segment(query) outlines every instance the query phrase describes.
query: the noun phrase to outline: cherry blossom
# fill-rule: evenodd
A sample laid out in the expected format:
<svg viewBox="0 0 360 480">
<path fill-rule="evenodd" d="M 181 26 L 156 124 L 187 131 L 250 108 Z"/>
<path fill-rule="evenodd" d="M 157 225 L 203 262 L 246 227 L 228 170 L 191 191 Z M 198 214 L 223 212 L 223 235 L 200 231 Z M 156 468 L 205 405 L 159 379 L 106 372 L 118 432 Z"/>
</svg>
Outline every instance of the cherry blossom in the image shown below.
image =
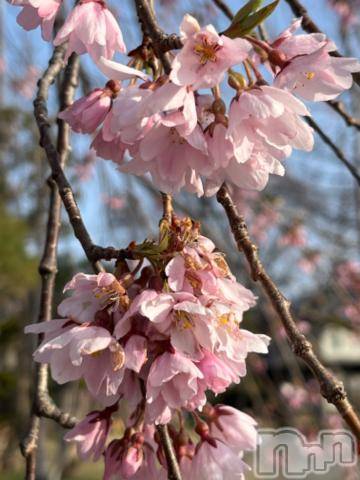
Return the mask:
<svg viewBox="0 0 360 480">
<path fill-rule="evenodd" d="M 126 49 L 121 31 L 116 20 L 106 5 L 104 1 L 96 0 L 81 0 L 70 13 L 65 22 L 57 34 L 54 40 L 54 45 L 60 45 L 67 41 L 69 41 L 66 54 L 66 59 L 74 52 L 81 54 L 88 52 L 95 61 L 103 57 L 111 59 L 116 51 L 125 52 Z"/>
<path fill-rule="evenodd" d="M 98 460 L 104 451 L 105 445 L 111 422 L 111 414 L 118 408 L 116 407 L 108 407 L 102 411 L 95 411 L 91 412 L 80 422 L 65 435 L 64 439 L 69 442 L 73 441 L 76 442 L 79 456 L 83 459 L 87 459 L 92 457 L 94 461 Z"/>
<path fill-rule="evenodd" d="M 274 59 L 276 66 L 276 59 L 280 59 L 274 84 L 276 87 L 289 90 L 307 100 L 316 101 L 327 101 L 335 98 L 341 93 L 351 87 L 353 82 L 352 73 L 360 71 L 360 62 L 354 58 L 340 58 L 332 56 L 331 52 L 336 51 L 336 45 L 327 39 L 324 34 L 292 35 L 301 26 L 301 19 L 296 19 L 290 28 L 286 30 L 277 38 L 271 46 L 276 49 L 271 52 L 270 57 Z"/>
<path fill-rule="evenodd" d="M 252 46 L 246 40 L 240 39 L 231 39 L 223 35 L 219 36 L 213 26 L 209 25 L 202 29 L 195 18 L 186 13 L 180 26 L 180 32 L 184 42 L 184 46 L 174 59 L 170 78 L 173 82 L 179 85 L 190 85 L 195 89 L 208 87 L 212 87 L 221 82 L 226 71 L 232 66 L 245 60 Z"/>
<path fill-rule="evenodd" d="M 41 26 L 42 37 L 46 42 L 51 40 L 54 23 L 58 11 L 61 6 L 62 0 L 8 0 L 12 5 L 24 7 L 17 17 L 17 22 L 26 30 L 32 30 L 40 26 Z"/>
<path fill-rule="evenodd" d="M 98 88 L 89 93 L 86 97 L 82 97 L 58 115 L 59 118 L 67 122 L 75 132 L 88 133 L 94 132 L 104 120 L 111 107 L 112 101 L 112 97 L 117 95 L 120 88 L 119 82 L 109 81 L 103 89 Z"/>
<path fill-rule="evenodd" d="M 191 360 L 179 353 L 174 353 L 166 352 L 156 359 L 153 363 L 150 369 L 146 387 L 147 389 L 147 404 L 146 409 L 147 421 L 163 424 L 168 423 L 172 417 L 172 410 L 183 407 L 200 408 L 206 403 L 206 398 L 204 393 L 199 386 L 199 380 L 203 378 L 203 374 L 201 372 Z"/>
</svg>

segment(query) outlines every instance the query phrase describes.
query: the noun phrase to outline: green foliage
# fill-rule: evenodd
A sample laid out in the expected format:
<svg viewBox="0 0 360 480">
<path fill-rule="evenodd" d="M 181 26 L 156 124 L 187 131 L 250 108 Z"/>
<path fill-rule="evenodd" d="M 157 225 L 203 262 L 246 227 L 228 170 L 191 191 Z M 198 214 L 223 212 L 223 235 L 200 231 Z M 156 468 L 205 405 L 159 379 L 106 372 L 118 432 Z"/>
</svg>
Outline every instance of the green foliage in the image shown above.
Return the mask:
<svg viewBox="0 0 360 480">
<path fill-rule="evenodd" d="M 262 5 L 264 0 L 251 0 L 243 6 L 235 15 L 232 22 L 232 25 L 239 23 L 247 18 L 249 15 L 258 10 L 258 8 Z"/>
<path fill-rule="evenodd" d="M 37 281 L 37 272 L 35 259 L 26 251 L 26 242 L 28 234 L 28 228 L 26 222 L 6 212 L 3 207 L 0 207 L 0 249 L 1 253 L 0 262 L 0 302 L 3 308 L 6 304 L 18 301 L 24 299 L 29 289 L 33 287 Z"/>
<path fill-rule="evenodd" d="M 228 29 L 223 32 L 223 34 L 231 38 L 235 38 L 242 37 L 251 33 L 253 29 L 262 23 L 267 17 L 271 15 L 278 5 L 281 0 L 276 0 L 268 5 L 259 10 L 257 10 L 262 3 L 262 0 L 252 0 L 236 13 L 233 21 Z"/>
</svg>

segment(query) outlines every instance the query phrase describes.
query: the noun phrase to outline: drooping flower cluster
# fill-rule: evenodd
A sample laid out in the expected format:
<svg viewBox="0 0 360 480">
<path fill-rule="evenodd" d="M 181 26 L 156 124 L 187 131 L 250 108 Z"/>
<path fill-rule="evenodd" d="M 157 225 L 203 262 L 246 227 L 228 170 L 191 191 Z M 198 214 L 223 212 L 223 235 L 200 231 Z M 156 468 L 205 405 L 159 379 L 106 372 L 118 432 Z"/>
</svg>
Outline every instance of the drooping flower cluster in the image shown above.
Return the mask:
<svg viewBox="0 0 360 480">
<path fill-rule="evenodd" d="M 219 35 L 211 25 L 202 29 L 193 17 L 186 14 L 180 28 L 183 47 L 173 60 L 170 74 L 160 76 L 153 81 L 146 79 L 138 85 L 134 79 L 128 86 L 122 85 L 91 146 L 101 158 L 114 160 L 121 171 L 139 175 L 150 173 L 157 188 L 169 193 L 176 193 L 183 188 L 200 196 L 214 194 L 224 181 L 241 188 L 262 190 L 266 185 L 270 174 L 284 175 L 283 160 L 290 156 L 293 149 L 308 151 L 313 149 L 313 131 L 303 119 L 311 113 L 295 94 L 307 100 L 322 101 L 334 98 L 352 85 L 352 72 L 360 70 L 360 63 L 353 59 L 338 58 L 329 55 L 336 47 L 322 35 L 294 35 L 302 20 L 297 20 L 273 42 L 265 43 L 252 37 L 231 39 L 225 35 Z M 102 59 L 97 64 L 109 78 L 122 80 L 130 68 Z M 219 85 L 225 77 L 236 92 L 228 110 L 222 99 Z M 257 68 L 264 61 L 275 77 L 271 86 L 266 83 Z M 232 68 L 240 63 L 244 64 L 249 77 L 248 81 Z M 70 125 L 78 125 L 79 118 L 75 109 L 69 106 Z M 206 94 L 203 89 L 212 89 L 213 95 Z M 90 130 L 89 123 L 82 126 L 84 131 Z M 92 93 L 84 102 L 90 102 Z M 255 76 L 251 79 L 251 70 Z"/>
<path fill-rule="evenodd" d="M 284 175 L 283 161 L 291 155 L 293 149 L 310 152 L 314 146 L 313 131 L 303 119 L 311 113 L 298 97 L 315 102 L 332 100 L 352 85 L 352 73 L 360 70 L 360 63 L 355 59 L 332 56 L 336 46 L 322 34 L 294 34 L 301 25 L 302 18 L 296 19 L 277 39 L 267 42 L 244 30 L 247 18 L 234 19 L 230 27 L 220 35 L 211 24 L 202 28 L 194 17 L 186 13 L 180 26 L 180 36 L 183 46 L 173 58 L 170 70 L 165 72 L 150 42 L 145 39 L 142 45 L 130 52 L 132 68 L 110 60 L 116 51 L 125 52 L 125 47 L 119 27 L 103 0 L 81 0 L 70 13 L 54 40 L 56 46 L 68 41 L 66 59 L 74 51 L 80 54 L 88 52 L 109 81 L 104 89 L 98 88 L 69 108 L 62 116 L 76 132 L 96 134 L 91 146 L 100 157 L 117 163 L 121 171 L 137 175 L 150 174 L 156 186 L 165 193 L 175 193 L 183 189 L 198 195 L 214 195 L 224 181 L 238 188 L 261 190 L 265 187 L 271 174 Z M 49 33 L 61 0 L 9 0 L 24 7 L 19 16 L 19 23 L 29 29 L 41 24 L 45 38 L 49 39 Z M 228 109 L 221 97 L 220 85 L 226 79 L 235 92 Z M 272 75 L 272 85 L 266 82 L 259 69 L 264 64 Z M 128 85 L 121 84 L 109 95 L 108 84 L 131 79 Z M 153 68 L 153 80 L 141 71 Z M 246 7 L 250 15 L 257 6 L 250 2 Z M 238 71 L 237 66 L 243 67 L 243 72 Z M 205 92 L 211 88 L 211 95 Z"/>
<path fill-rule="evenodd" d="M 36 361 L 50 364 L 52 377 L 59 383 L 83 379 L 90 393 L 104 408 L 89 413 L 65 438 L 77 442 L 80 457 L 98 459 L 105 450 L 105 480 L 115 475 L 119 478 L 149 479 L 166 478 L 164 458 L 153 424 L 169 424 L 179 462 L 186 478 L 212 478 L 208 472 L 222 472 L 218 478 L 225 478 L 228 470 L 239 479 L 245 467 L 240 455 L 241 451 L 255 448 L 257 439 L 255 421 L 247 415 L 230 407 L 220 406 L 213 407 L 207 403 L 206 392 L 221 393 L 246 374 L 245 360 L 249 352 L 266 353 L 269 338 L 241 328 L 242 315 L 255 304 L 255 296 L 235 280 L 222 254 L 216 250 L 211 240 L 200 235 L 198 225 L 187 218 L 180 220 L 174 217 L 172 223 L 162 222 L 160 243 L 145 242 L 130 248 L 126 255 L 138 263 L 132 271 L 125 260 L 119 260 L 115 274 L 101 272 L 97 275 L 77 274 L 64 288 L 70 293 L 57 308 L 60 318 L 26 327 L 28 333 L 44 334 L 44 339 L 33 355 Z M 127 401 L 131 411 L 123 438 L 114 440 L 106 446 L 112 416 L 117 413 L 119 401 Z M 177 418 L 176 413 L 193 416 L 197 435 L 189 435 Z"/>
</svg>

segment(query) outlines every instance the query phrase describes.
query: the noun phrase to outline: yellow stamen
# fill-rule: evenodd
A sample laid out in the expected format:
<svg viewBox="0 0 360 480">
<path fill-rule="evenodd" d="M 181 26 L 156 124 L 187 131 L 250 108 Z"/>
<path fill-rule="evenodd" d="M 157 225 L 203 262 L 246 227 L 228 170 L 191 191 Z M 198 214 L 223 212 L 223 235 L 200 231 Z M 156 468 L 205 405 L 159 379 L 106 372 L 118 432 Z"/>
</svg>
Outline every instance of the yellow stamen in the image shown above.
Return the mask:
<svg viewBox="0 0 360 480">
<path fill-rule="evenodd" d="M 205 65 L 208 61 L 212 62 L 216 62 L 217 60 L 217 52 L 221 47 L 217 43 L 213 43 L 210 41 L 205 37 L 206 38 L 203 38 L 201 43 L 197 43 L 194 47 L 194 53 L 200 57 L 200 64 Z"/>
<path fill-rule="evenodd" d="M 177 327 L 181 330 L 186 330 L 194 327 L 193 322 L 190 317 L 188 313 L 183 311 L 177 311 L 175 312 Z"/>
<path fill-rule="evenodd" d="M 315 76 L 315 72 L 306 72 L 305 75 L 307 79 L 308 80 L 312 80 Z"/>
</svg>

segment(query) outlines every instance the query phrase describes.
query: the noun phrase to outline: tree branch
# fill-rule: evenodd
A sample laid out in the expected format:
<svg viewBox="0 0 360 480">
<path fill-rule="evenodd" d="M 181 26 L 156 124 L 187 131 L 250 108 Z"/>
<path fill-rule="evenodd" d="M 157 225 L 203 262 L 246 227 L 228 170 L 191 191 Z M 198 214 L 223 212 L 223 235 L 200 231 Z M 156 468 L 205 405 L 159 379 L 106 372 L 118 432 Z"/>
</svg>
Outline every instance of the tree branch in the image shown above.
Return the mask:
<svg viewBox="0 0 360 480">
<path fill-rule="evenodd" d="M 343 118 L 347 125 L 351 127 L 355 127 L 356 129 L 360 130 L 360 119 L 354 117 L 349 114 L 346 110 L 344 104 L 340 101 L 331 100 L 326 102 L 327 104 Z"/>
<path fill-rule="evenodd" d="M 61 157 L 52 142 L 51 135 L 51 126 L 48 118 L 47 103 L 49 87 L 53 82 L 56 75 L 58 73 L 54 65 L 61 69 L 58 63 L 59 59 L 63 50 L 63 45 L 55 48 L 53 56 L 49 63 L 49 67 L 40 80 L 37 96 L 34 102 L 34 112 L 40 134 L 40 145 L 44 148 L 52 173 L 52 178 L 55 182 L 59 190 L 60 195 L 66 210 L 75 235 L 81 244 L 84 251 L 95 271 L 104 271 L 99 259 L 111 260 L 118 257 L 122 251 L 111 247 L 101 247 L 93 243 L 84 223 L 70 184 L 67 179 L 63 170 L 61 162 Z"/>
<path fill-rule="evenodd" d="M 346 167 L 351 174 L 357 182 L 360 187 L 360 175 L 356 168 L 346 157 L 344 153 L 332 140 L 311 117 L 306 117 L 307 123 L 317 132 L 320 137 L 332 150 L 338 158 Z"/>
<path fill-rule="evenodd" d="M 215 5 L 221 10 L 228 19 L 232 20 L 234 15 L 233 15 L 232 11 L 228 5 L 222 0 L 212 0 Z"/>
<path fill-rule="evenodd" d="M 347 397 L 343 384 L 334 377 L 325 367 L 320 361 L 314 352 L 312 345 L 303 334 L 301 334 L 291 313 L 291 305 L 268 274 L 265 269 L 258 256 L 258 248 L 253 242 L 249 235 L 247 227 L 243 217 L 239 214 L 236 207 L 233 202 L 225 183 L 218 192 L 217 197 L 218 202 L 222 205 L 227 215 L 232 232 L 237 244 L 239 251 L 243 252 L 250 267 L 252 279 L 255 281 L 259 281 L 283 325 L 285 329 L 294 353 L 305 362 L 319 382 L 322 396 L 330 403 L 334 405 L 337 409 L 358 440 L 360 441 L 360 421 L 358 416 L 354 410 Z"/>
<path fill-rule="evenodd" d="M 173 446 L 172 441 L 170 437 L 167 425 L 157 425 L 157 432 L 159 433 L 161 444 L 164 450 L 165 455 L 168 469 L 168 480 L 181 480 L 181 475 L 179 466 L 176 457 Z"/>
<path fill-rule="evenodd" d="M 26 461 L 26 480 L 35 480 L 36 474 L 36 457 L 39 437 L 40 417 L 51 418 L 67 429 L 75 425 L 76 419 L 70 415 L 61 411 L 55 404 L 48 392 L 48 364 L 36 365 L 35 382 L 35 389 L 29 430 L 21 445 L 21 449 Z M 39 271 L 41 278 L 41 290 L 38 322 L 48 321 L 52 320 L 52 308 L 57 270 L 57 251 L 61 221 L 61 201 L 55 181 L 49 177 L 48 184 L 50 189 L 48 217 L 43 255 L 40 262 Z M 64 80 L 59 97 L 61 109 L 66 108 L 72 101 L 76 85 L 78 69 L 78 58 L 74 54 L 70 59 L 64 75 Z M 69 127 L 65 122 L 58 120 L 58 138 L 57 147 L 61 166 L 65 164 L 69 153 Z M 55 53 L 43 78 L 50 84 L 61 71 L 65 49 L 61 48 Z"/>
</svg>

